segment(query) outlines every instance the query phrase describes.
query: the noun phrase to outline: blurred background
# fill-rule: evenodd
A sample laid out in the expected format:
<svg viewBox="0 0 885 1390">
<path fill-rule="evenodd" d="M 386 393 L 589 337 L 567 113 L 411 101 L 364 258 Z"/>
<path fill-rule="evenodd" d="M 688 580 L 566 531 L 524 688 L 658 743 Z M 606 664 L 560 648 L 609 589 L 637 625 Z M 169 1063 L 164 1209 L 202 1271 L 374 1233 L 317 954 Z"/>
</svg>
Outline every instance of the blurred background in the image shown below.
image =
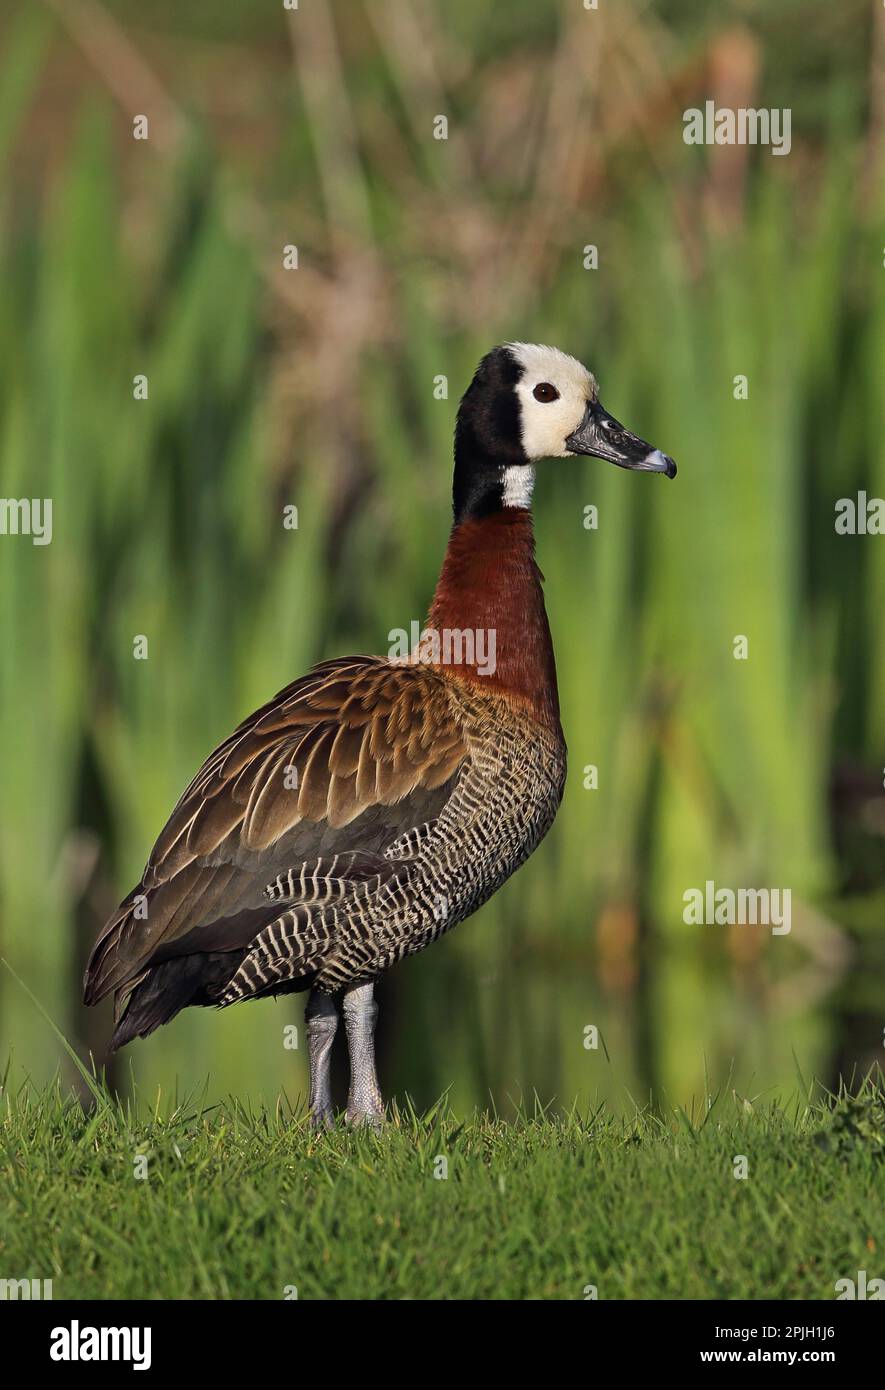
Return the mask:
<svg viewBox="0 0 885 1390">
<path fill-rule="evenodd" d="M 383 981 L 380 1044 L 385 1091 L 427 1106 L 448 1086 L 456 1108 L 526 1099 L 688 1102 L 708 1087 L 787 1096 L 814 1074 L 832 1085 L 882 1058 L 885 988 L 885 536 L 835 534 L 837 499 L 885 495 L 885 10 L 871 0 L 669 0 L 578 1 L 304 0 L 295 12 L 275 2 L 8 0 L 0 5 L 0 495 L 54 499 L 52 544 L 0 536 L 0 951 L 81 1053 L 103 1061 L 110 1011 L 80 1006 L 82 965 L 101 922 L 135 881 L 172 804 L 206 754 L 242 717 L 316 660 L 352 651 L 387 651 L 389 630 L 423 618 L 448 536 L 453 413 L 481 353 L 507 338 L 554 342 L 592 366 L 608 409 L 679 461 L 674 485 L 634 477 L 592 460 L 548 465 L 538 480 L 535 510 L 571 763 L 558 824 L 531 862 L 474 919 Z M 192 1010 L 114 1059 L 110 1078 L 123 1090 L 208 1086 L 208 1097 L 304 1092 L 304 1053 L 283 1048 L 284 1024 L 301 1021 L 302 997 L 228 1011 Z M 792 933 L 684 924 L 682 894 L 708 881 L 792 889 Z M 791 109 L 792 151 L 683 143 L 683 111 L 705 103 Z M 38 1081 L 69 1065 L 52 1030 L 10 974 L 0 967 L 0 1057 Z M 749 660 L 733 659 L 735 636 L 748 637 Z M 284 507 L 298 506 L 298 530 L 283 527 Z M 148 399 L 133 398 L 135 376 L 148 377 Z M 586 1025 L 600 1029 L 600 1047 L 584 1048 Z"/>
</svg>

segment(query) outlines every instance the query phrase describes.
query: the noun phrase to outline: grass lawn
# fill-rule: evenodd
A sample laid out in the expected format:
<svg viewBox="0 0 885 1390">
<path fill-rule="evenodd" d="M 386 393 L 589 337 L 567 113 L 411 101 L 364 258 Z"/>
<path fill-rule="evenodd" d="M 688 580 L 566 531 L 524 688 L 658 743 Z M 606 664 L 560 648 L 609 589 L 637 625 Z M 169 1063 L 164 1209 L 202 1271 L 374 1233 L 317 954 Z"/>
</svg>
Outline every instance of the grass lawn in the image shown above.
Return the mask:
<svg viewBox="0 0 885 1390">
<path fill-rule="evenodd" d="M 90 1114 L 59 1088 L 4 1090 L 0 1141 L 0 1277 L 52 1278 L 54 1298 L 285 1298 L 387 1298 L 582 1299 L 591 1284 L 601 1299 L 833 1298 L 837 1278 L 885 1275 L 885 1091 L 869 1082 L 859 1097 L 799 1102 L 786 1109 L 723 1094 L 692 1116 L 678 1110 L 669 1117 L 529 1113 L 508 1122 L 486 1114 L 459 1121 L 441 1104 L 427 1116 L 398 1111 L 381 1135 L 344 1129 L 315 1135 L 286 1104 L 249 1110 L 238 1104 L 207 1109 L 192 1101 L 162 1114 L 112 1103 L 93 1082 L 96 1105 Z M 735 1177 L 737 1155 L 747 1156 L 747 1178 Z"/>
</svg>

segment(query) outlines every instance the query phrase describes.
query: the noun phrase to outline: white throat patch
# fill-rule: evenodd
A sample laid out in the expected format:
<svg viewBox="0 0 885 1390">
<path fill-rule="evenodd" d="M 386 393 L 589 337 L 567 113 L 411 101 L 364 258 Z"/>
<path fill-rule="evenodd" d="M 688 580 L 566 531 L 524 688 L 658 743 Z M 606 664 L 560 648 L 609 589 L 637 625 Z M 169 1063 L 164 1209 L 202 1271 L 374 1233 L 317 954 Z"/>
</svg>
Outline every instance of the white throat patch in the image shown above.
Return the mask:
<svg viewBox="0 0 885 1390">
<path fill-rule="evenodd" d="M 514 465 L 504 468 L 503 485 L 503 506 L 508 507 L 528 509 L 531 505 L 535 478 L 535 469 L 529 465 Z"/>
</svg>

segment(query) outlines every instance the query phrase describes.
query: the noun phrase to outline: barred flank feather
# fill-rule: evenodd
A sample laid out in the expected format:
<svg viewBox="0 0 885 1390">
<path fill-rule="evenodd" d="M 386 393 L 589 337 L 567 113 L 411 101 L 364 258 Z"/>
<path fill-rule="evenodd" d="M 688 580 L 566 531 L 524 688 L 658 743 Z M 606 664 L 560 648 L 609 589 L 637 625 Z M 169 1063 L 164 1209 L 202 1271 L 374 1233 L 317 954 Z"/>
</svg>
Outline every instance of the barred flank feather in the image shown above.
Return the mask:
<svg viewBox="0 0 885 1390">
<path fill-rule="evenodd" d="M 372 979 L 404 956 L 416 953 L 475 911 L 530 854 L 550 826 L 561 798 L 565 772 L 565 751 L 560 739 L 513 711 L 501 698 L 466 689 L 458 691 L 459 715 L 472 755 L 449 801 L 433 825 L 408 832 L 385 851 L 390 868 L 402 870 L 384 878 L 378 873 L 351 887 L 330 905 L 317 899 L 313 907 L 300 907 L 283 914 L 260 933 L 219 1001 L 224 1005 L 264 992 L 316 968 L 316 985 L 331 992 Z M 279 877 L 267 890 L 277 896 L 300 892 L 306 880 L 303 867 Z"/>
</svg>

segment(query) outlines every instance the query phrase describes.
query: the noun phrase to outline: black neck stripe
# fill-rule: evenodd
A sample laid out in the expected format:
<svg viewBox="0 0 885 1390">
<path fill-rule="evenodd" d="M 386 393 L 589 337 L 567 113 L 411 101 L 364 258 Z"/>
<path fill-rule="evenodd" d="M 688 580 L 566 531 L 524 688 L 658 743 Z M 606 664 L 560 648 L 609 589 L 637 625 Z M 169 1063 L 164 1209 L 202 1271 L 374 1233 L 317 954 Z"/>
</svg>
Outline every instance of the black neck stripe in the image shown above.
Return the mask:
<svg viewBox="0 0 885 1390">
<path fill-rule="evenodd" d="M 456 524 L 470 516 L 482 516 L 501 509 L 503 505 L 504 472 L 507 467 L 529 463 L 522 445 L 520 403 L 515 389 L 523 371 L 508 349 L 498 347 L 482 359 L 471 384 L 461 401 L 455 432 L 453 499 Z"/>
</svg>

